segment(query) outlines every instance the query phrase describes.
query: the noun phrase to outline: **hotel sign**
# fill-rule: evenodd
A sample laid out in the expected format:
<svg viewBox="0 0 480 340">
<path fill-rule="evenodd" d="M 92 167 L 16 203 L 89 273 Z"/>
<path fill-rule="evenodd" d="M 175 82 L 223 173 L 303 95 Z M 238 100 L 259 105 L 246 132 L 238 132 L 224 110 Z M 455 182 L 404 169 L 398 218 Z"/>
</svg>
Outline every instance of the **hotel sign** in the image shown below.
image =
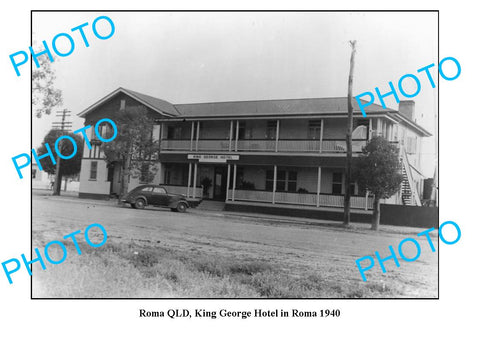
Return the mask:
<svg viewBox="0 0 480 340">
<path fill-rule="evenodd" d="M 197 160 L 201 163 L 225 163 L 228 161 L 239 160 L 239 155 L 228 155 L 208 154 L 188 154 L 187 158 L 191 160 Z"/>
</svg>

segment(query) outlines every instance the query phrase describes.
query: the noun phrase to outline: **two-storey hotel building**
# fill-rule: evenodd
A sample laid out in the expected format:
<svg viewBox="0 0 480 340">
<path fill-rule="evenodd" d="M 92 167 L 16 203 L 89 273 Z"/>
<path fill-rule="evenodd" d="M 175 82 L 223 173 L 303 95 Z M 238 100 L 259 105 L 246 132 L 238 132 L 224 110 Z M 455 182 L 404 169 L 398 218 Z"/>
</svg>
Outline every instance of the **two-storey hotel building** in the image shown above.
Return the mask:
<svg viewBox="0 0 480 340">
<path fill-rule="evenodd" d="M 373 198 L 366 192 L 362 192 L 356 183 L 347 184 L 345 180 L 347 97 L 218 102 L 174 105 L 164 100 L 122 88 L 119 88 L 78 114 L 90 125 L 103 118 L 115 119 L 117 113 L 129 106 L 143 106 L 156 121 L 152 129 L 152 138 L 159 141 L 158 170 L 152 183 L 164 185 L 169 191 L 193 197 L 222 201 L 229 205 L 266 206 L 276 206 L 312 209 L 331 209 L 343 207 L 344 193 L 350 189 L 353 195 L 351 202 L 352 208 L 363 211 L 372 209 Z M 357 157 L 372 136 L 380 135 L 399 146 L 404 181 L 399 192 L 383 202 L 393 204 L 420 205 L 423 183 L 423 177 L 419 170 L 422 139 L 432 135 L 415 122 L 415 109 L 413 101 L 401 101 L 398 110 L 382 107 L 374 104 L 369 106 L 365 119 L 354 101 L 353 156 Z M 120 164 L 106 162 L 99 143 L 94 141 L 92 149 L 84 148 L 79 191 L 80 197 L 110 197 L 120 194 Z M 141 177 L 130 179 L 129 190 L 143 182 Z"/>
</svg>

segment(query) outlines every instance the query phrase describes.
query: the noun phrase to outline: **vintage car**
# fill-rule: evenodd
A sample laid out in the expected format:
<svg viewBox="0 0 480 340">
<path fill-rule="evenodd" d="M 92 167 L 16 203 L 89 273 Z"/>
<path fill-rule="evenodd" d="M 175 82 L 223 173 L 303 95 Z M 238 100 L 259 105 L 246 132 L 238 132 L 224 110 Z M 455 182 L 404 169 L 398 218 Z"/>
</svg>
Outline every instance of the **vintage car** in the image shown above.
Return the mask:
<svg viewBox="0 0 480 340">
<path fill-rule="evenodd" d="M 185 212 L 189 208 L 195 208 L 201 203 L 202 199 L 195 199 L 187 198 L 183 195 L 175 194 L 169 194 L 164 187 L 157 185 L 142 185 L 135 188 L 122 198 L 122 202 L 131 204 L 131 208 L 142 209 L 149 205 L 152 206 L 167 207 L 176 212 Z"/>
</svg>

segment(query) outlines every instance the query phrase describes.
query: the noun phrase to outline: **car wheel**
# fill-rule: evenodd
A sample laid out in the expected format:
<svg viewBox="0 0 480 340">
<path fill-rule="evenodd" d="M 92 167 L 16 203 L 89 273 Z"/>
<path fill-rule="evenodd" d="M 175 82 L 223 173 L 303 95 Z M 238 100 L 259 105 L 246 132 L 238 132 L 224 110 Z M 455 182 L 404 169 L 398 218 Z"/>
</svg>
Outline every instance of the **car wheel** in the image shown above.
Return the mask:
<svg viewBox="0 0 480 340">
<path fill-rule="evenodd" d="M 176 208 L 176 211 L 179 212 L 183 213 L 184 212 L 187 210 L 187 206 L 184 202 L 180 202 L 180 204 L 179 202 Z"/>
<path fill-rule="evenodd" d="M 131 205 L 131 207 L 135 209 L 136 207 L 134 203 L 129 204 Z"/>
<path fill-rule="evenodd" d="M 135 201 L 135 208 L 140 209 L 146 208 L 145 207 L 146 203 L 145 200 L 140 198 Z"/>
</svg>

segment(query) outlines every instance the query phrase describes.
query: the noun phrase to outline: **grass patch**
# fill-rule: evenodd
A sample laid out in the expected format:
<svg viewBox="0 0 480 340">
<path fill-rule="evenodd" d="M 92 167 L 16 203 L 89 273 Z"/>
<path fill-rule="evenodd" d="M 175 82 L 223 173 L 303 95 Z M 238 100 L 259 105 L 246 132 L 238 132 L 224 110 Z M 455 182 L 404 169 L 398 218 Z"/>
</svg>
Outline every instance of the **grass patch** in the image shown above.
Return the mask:
<svg viewBox="0 0 480 340">
<path fill-rule="evenodd" d="M 96 298 L 120 298 L 124 297 L 141 298 L 145 297 L 156 298 L 168 297 L 181 298 L 253 298 L 257 297 L 274 298 L 332 298 L 336 297 L 359 298 L 394 295 L 398 296 L 401 292 L 381 284 L 371 283 L 345 283 L 324 279 L 320 273 L 307 273 L 303 276 L 294 275 L 291 270 L 280 265 L 254 259 L 222 256 L 207 255 L 195 250 L 186 250 L 182 251 L 158 246 L 148 246 L 134 243 L 124 244 L 106 244 L 99 248 L 92 248 L 81 242 L 82 255 L 78 255 L 73 245 L 67 244 L 68 253 L 66 261 L 58 265 L 47 264 L 47 270 L 43 271 L 34 264 L 33 287 L 33 297 Z M 61 254 L 55 254 L 52 248 L 49 254 L 54 258 L 61 258 Z"/>
</svg>

